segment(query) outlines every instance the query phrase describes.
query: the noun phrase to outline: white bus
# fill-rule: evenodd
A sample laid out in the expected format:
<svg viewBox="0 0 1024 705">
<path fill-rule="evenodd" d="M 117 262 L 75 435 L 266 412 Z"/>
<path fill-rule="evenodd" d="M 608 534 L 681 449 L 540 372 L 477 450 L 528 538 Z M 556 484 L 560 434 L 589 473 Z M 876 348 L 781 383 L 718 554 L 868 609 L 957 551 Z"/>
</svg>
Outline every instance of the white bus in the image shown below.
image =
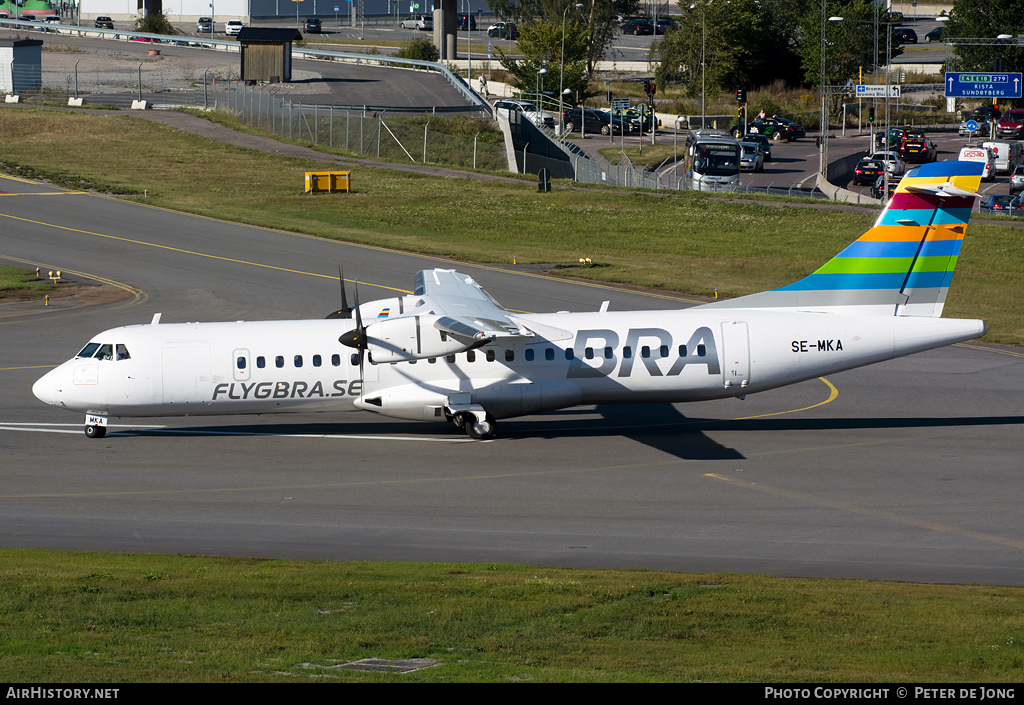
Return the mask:
<svg viewBox="0 0 1024 705">
<path fill-rule="evenodd" d="M 688 187 L 699 190 L 726 190 L 739 184 L 740 171 L 740 148 L 738 142 L 726 132 L 719 130 L 699 129 L 690 131 L 687 136 L 685 157 L 686 179 Z"/>
</svg>

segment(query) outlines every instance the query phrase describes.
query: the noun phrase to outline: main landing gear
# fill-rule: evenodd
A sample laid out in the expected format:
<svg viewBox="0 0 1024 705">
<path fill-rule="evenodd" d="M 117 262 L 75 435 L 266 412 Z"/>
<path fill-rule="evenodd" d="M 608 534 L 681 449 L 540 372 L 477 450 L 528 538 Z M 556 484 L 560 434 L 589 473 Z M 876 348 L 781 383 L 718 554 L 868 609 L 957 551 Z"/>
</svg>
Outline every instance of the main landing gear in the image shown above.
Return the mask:
<svg viewBox="0 0 1024 705">
<path fill-rule="evenodd" d="M 87 437 L 91 439 L 102 438 L 106 435 L 106 427 L 98 425 L 86 425 L 84 429 Z"/>
<path fill-rule="evenodd" d="M 496 421 L 490 413 L 486 413 L 483 419 L 478 418 L 476 413 L 469 411 L 464 411 L 452 415 L 451 420 L 458 427 L 466 431 L 469 437 L 478 440 L 487 440 L 495 437 L 497 426 Z"/>
</svg>

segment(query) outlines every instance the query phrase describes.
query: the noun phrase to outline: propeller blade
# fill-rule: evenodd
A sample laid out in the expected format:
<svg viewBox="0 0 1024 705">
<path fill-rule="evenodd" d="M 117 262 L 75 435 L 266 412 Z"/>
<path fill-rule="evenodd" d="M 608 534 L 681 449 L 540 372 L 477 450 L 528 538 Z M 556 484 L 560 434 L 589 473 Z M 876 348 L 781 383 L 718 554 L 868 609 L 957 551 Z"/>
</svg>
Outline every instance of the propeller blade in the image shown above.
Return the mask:
<svg viewBox="0 0 1024 705">
<path fill-rule="evenodd" d="M 339 269 L 339 281 L 341 292 L 341 308 L 338 310 L 327 315 L 326 319 L 352 319 L 352 313 L 347 301 L 347 297 L 344 277 L 342 268 L 339 261 L 338 267 Z"/>
</svg>

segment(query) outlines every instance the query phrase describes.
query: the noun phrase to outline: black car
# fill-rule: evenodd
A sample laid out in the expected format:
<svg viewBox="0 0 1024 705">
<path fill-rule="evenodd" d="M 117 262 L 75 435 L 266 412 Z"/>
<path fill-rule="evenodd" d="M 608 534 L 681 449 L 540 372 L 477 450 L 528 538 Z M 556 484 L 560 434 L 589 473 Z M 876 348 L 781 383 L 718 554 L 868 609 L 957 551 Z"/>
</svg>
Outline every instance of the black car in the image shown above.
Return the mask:
<svg viewBox="0 0 1024 705">
<path fill-rule="evenodd" d="M 653 23 L 649 19 L 641 18 L 634 18 L 628 20 L 621 25 L 620 29 L 623 34 L 631 34 L 635 36 L 646 35 L 653 35 L 655 31 Z"/>
<path fill-rule="evenodd" d="M 884 172 L 885 167 L 884 163 L 876 160 L 866 160 L 859 161 L 854 171 L 853 183 L 857 185 L 862 184 L 873 184 Z"/>
<path fill-rule="evenodd" d="M 777 116 L 772 116 L 772 119 L 776 120 L 784 124 L 790 128 L 792 132 L 792 139 L 796 139 L 806 137 L 806 132 L 804 127 L 797 124 L 790 120 Z"/>
<path fill-rule="evenodd" d="M 321 20 L 317 18 L 308 18 L 304 21 L 303 28 L 306 33 L 315 33 L 319 34 L 322 33 L 322 29 Z"/>
<path fill-rule="evenodd" d="M 892 38 L 896 44 L 918 44 L 918 38 L 916 32 L 910 28 L 901 28 L 894 31 Z"/>
<path fill-rule="evenodd" d="M 467 14 L 463 13 L 459 15 L 458 23 L 459 21 L 459 31 L 467 31 Z M 474 15 L 469 15 L 469 26 L 471 31 L 477 31 L 477 26 L 476 19 Z"/>
<path fill-rule="evenodd" d="M 771 148 L 771 141 L 766 136 L 759 134 L 746 134 L 741 141 L 745 142 L 756 142 L 761 145 L 762 151 L 764 154 L 764 161 L 772 161 Z"/>
<path fill-rule="evenodd" d="M 679 25 L 675 19 L 667 17 L 659 17 L 654 24 L 655 35 L 663 35 L 667 31 L 675 29 L 678 29 Z"/>
<path fill-rule="evenodd" d="M 610 113 L 593 109 L 575 108 L 566 111 L 563 115 L 564 130 L 567 134 L 575 131 L 590 132 L 598 132 L 605 135 L 614 134 L 628 134 L 632 131 L 632 127 L 628 122 L 612 117 Z"/>
<path fill-rule="evenodd" d="M 114 25 L 112 19 L 107 16 L 97 16 L 94 21 L 94 28 L 114 29 Z"/>
<path fill-rule="evenodd" d="M 888 186 L 888 195 L 883 200 L 884 179 L 884 175 L 878 177 L 872 187 L 871 193 L 872 197 L 877 198 L 886 202 L 893 196 L 900 182 L 900 179 L 890 176 Z"/>
<path fill-rule="evenodd" d="M 929 43 L 933 42 L 942 41 L 942 38 L 944 27 L 940 26 L 932 30 L 925 35 L 925 41 L 929 42 Z"/>
<path fill-rule="evenodd" d="M 775 141 L 792 141 L 795 137 L 793 131 L 789 126 L 777 119 L 773 118 L 758 118 L 747 124 L 747 132 L 750 134 L 760 134 Z M 742 130 L 742 125 L 736 125 L 731 130 L 731 134 L 737 138 Z"/>
<path fill-rule="evenodd" d="M 979 205 L 980 212 L 986 212 L 1010 215 L 1020 215 L 1022 207 L 1020 203 L 1014 197 L 1007 195 L 988 195 L 983 198 Z"/>
</svg>

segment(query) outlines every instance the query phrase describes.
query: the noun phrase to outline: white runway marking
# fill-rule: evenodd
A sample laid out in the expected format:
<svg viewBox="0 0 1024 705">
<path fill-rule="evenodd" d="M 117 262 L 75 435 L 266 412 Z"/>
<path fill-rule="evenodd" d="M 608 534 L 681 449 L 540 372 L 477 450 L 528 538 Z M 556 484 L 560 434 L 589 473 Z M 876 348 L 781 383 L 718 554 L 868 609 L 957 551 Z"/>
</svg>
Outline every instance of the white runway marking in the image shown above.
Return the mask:
<svg viewBox="0 0 1024 705">
<path fill-rule="evenodd" d="M 285 437 L 314 439 L 319 438 L 353 440 L 417 441 L 424 442 L 461 443 L 482 442 L 468 438 L 446 438 L 412 437 L 384 435 L 344 434 L 319 434 L 279 433 L 252 431 L 209 431 L 194 429 L 170 429 L 160 425 L 108 425 L 111 434 L 121 436 L 139 435 L 135 432 L 145 429 L 169 434 Z M 15 431 L 72 434 L 83 434 L 84 424 L 60 423 L 16 423 L 0 422 L 0 431 Z M 124 431 L 116 431 L 117 428 L 132 429 Z"/>
</svg>

